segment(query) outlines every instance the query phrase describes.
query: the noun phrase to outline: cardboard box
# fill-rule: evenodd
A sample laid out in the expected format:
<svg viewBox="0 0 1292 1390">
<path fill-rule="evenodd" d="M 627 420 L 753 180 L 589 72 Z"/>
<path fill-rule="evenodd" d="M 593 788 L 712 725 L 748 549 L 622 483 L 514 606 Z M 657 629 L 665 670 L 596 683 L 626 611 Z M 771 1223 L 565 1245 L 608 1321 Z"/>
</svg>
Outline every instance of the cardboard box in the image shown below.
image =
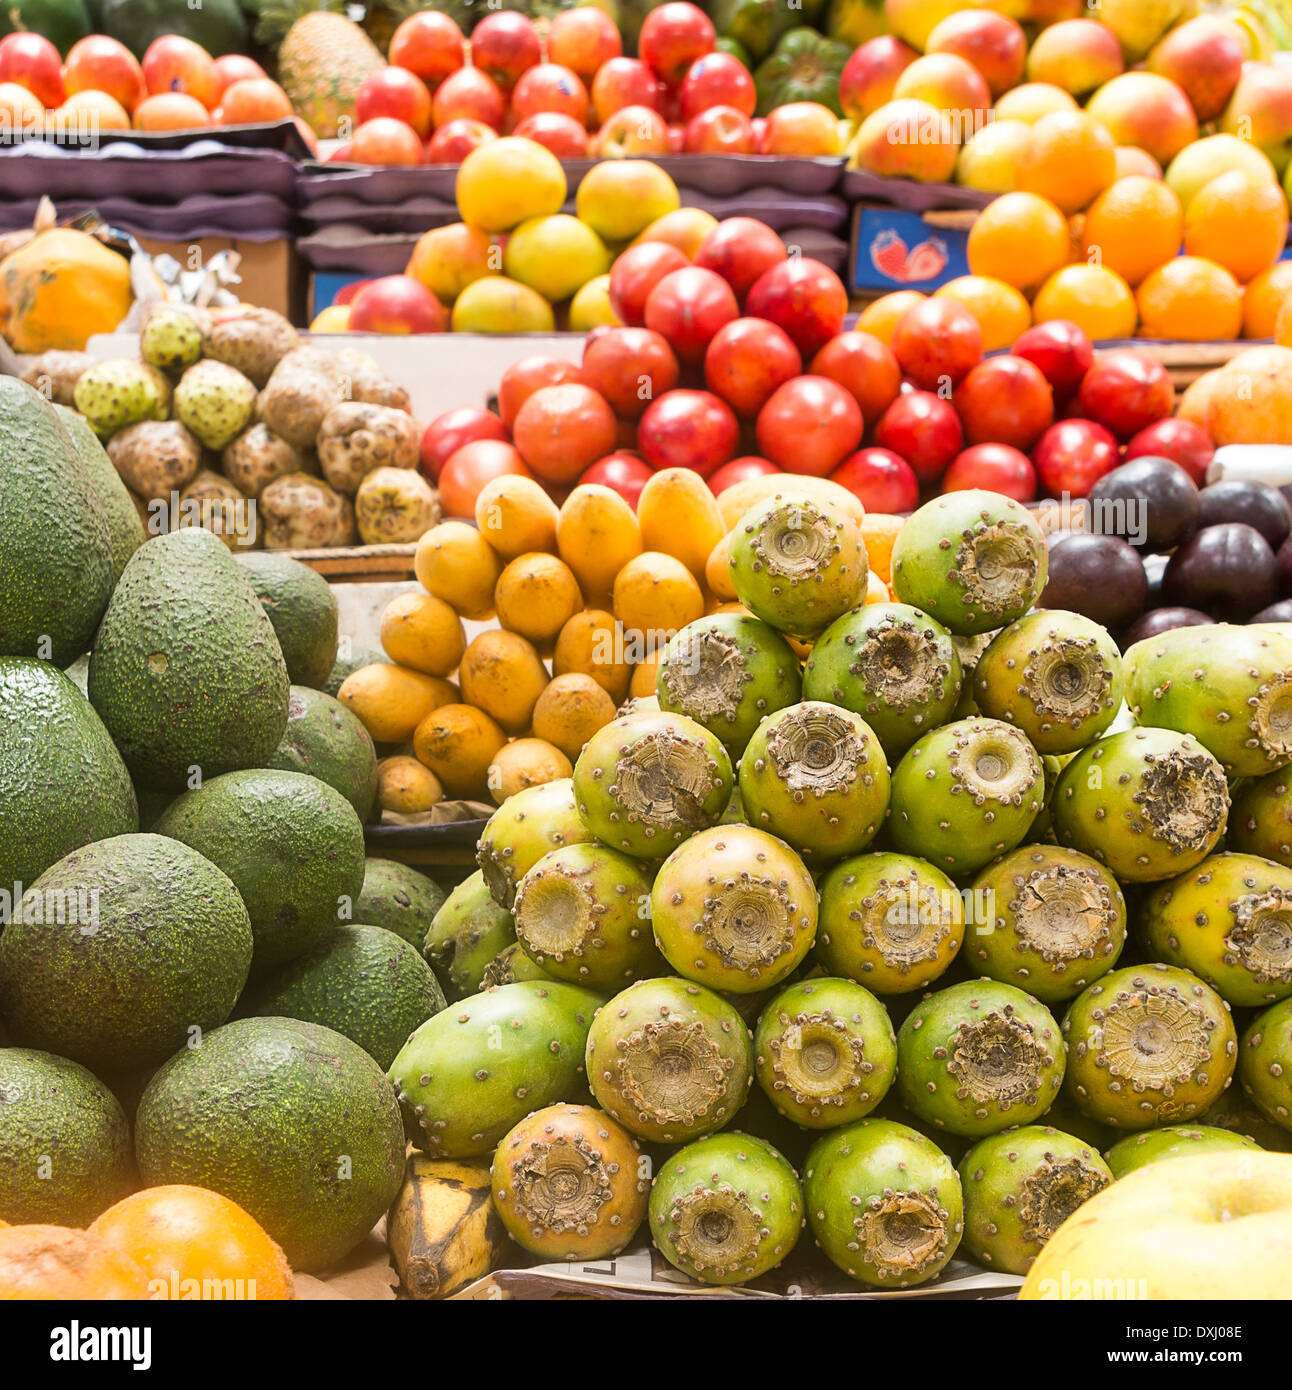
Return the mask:
<svg viewBox="0 0 1292 1390">
<path fill-rule="evenodd" d="M 169 254 L 186 268 L 196 268 L 219 252 L 233 250 L 240 254 L 239 274 L 243 280 L 237 291 L 245 302 L 277 311 L 298 325 L 304 326 L 306 307 L 306 275 L 292 239 L 284 238 L 268 241 L 252 241 L 221 237 L 207 237 L 188 242 L 170 242 L 139 236 L 140 245 L 151 254 Z"/>
</svg>

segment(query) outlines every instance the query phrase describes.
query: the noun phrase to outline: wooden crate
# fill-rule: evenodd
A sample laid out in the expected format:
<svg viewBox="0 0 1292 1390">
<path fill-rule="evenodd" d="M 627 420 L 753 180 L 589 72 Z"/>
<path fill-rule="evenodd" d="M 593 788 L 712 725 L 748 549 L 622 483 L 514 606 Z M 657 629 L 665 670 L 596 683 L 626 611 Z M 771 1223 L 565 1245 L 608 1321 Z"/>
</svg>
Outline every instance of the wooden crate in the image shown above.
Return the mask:
<svg viewBox="0 0 1292 1390">
<path fill-rule="evenodd" d="M 289 550 L 279 552 L 313 569 L 331 582 L 344 583 L 412 581 L 415 577 L 414 568 L 415 544 L 387 544 L 311 549 Z"/>
</svg>

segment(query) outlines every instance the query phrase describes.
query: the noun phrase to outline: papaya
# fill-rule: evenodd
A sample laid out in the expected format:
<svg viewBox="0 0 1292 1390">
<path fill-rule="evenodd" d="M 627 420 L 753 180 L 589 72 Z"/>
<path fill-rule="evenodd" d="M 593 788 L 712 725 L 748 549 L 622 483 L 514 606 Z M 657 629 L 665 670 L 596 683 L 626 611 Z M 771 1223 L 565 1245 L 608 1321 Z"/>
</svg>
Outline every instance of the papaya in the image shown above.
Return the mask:
<svg viewBox="0 0 1292 1390">
<path fill-rule="evenodd" d="M 848 44 L 827 38 L 811 28 L 802 26 L 791 29 L 780 38 L 771 54 L 760 63 L 754 74 L 757 97 L 756 114 L 764 117 L 777 107 L 795 102 L 817 102 L 842 117 L 839 95 L 839 77 L 853 50 Z"/>
<path fill-rule="evenodd" d="M 123 43 L 139 59 L 155 38 L 174 33 L 196 42 L 214 57 L 246 51 L 248 40 L 247 29 L 238 0 L 201 0 L 201 4 L 191 4 L 189 0 L 101 0 L 101 31 Z"/>
<path fill-rule="evenodd" d="M 68 228 L 53 228 L 39 235 L 0 261 L 0 330 L 17 352 L 40 353 L 50 349 L 82 350 L 91 335 L 115 331 L 133 302 L 128 261 L 88 234 Z"/>
</svg>

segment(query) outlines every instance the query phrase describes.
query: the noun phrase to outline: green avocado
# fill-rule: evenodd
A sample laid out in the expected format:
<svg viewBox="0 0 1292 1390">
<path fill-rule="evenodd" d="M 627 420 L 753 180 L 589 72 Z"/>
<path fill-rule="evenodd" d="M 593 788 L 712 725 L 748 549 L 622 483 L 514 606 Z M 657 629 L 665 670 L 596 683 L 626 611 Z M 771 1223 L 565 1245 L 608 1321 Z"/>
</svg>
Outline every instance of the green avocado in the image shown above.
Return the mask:
<svg viewBox="0 0 1292 1390">
<path fill-rule="evenodd" d="M 266 760 L 267 767 L 306 773 L 326 782 L 348 799 L 362 822 L 369 819 L 376 801 L 378 780 L 376 748 L 370 735 L 356 715 L 329 694 L 294 684 L 290 691 L 287 728 L 277 749 Z"/>
<path fill-rule="evenodd" d="M 214 57 L 245 52 L 248 40 L 247 27 L 237 0 L 125 0 L 102 0 L 99 21 L 102 31 L 122 43 L 140 60 L 150 44 L 157 38 L 173 34 L 188 38 L 199 44 Z"/>
<path fill-rule="evenodd" d="M 444 904 L 447 895 L 433 880 L 412 867 L 389 859 L 367 858 L 363 889 L 353 913 L 354 921 L 375 924 L 395 933 L 420 951 L 436 914 Z"/>
<path fill-rule="evenodd" d="M 330 672 L 320 687 L 323 692 L 335 697 L 347 677 L 355 671 L 376 663 L 391 664 L 390 659 L 381 650 L 361 649 L 344 656 L 338 656 Z"/>
<path fill-rule="evenodd" d="M 112 552 L 112 584 L 114 588 L 130 558 L 146 539 L 142 522 L 130 494 L 98 437 L 83 416 L 67 407 L 56 405 L 55 410 L 77 453 L 89 472 L 109 530 Z"/>
<path fill-rule="evenodd" d="M 290 557 L 274 552 L 250 552 L 238 557 L 277 634 L 292 685 L 320 688 L 329 675 L 337 658 L 338 606 L 331 587 L 321 575 Z"/>
<path fill-rule="evenodd" d="M 13 0 L 0 11 L 0 35 L 21 31 L 34 32 L 49 40 L 65 58 L 72 45 L 93 31 L 92 17 L 85 0 Z"/>
</svg>

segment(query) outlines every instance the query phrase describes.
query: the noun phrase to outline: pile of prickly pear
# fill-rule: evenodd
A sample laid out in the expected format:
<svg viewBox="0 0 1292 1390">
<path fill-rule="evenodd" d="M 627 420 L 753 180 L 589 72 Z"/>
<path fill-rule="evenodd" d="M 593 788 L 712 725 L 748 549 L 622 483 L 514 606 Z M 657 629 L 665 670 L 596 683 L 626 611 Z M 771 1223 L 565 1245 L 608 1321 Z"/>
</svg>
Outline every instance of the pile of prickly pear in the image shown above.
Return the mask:
<svg viewBox="0 0 1292 1390">
<path fill-rule="evenodd" d="M 1072 612 L 1034 608 L 1046 582 L 1047 542 L 1027 509 L 994 493 L 949 493 L 913 515 L 892 551 L 893 603 L 865 604 L 866 556 L 854 521 L 788 489 L 750 511 L 731 537 L 730 575 L 748 614 L 704 617 L 679 632 L 660 659 L 656 699 L 640 700 L 589 740 L 569 780 L 520 794 L 495 813 L 479 843 L 481 870 L 446 902 L 426 941 L 458 1000 L 411 1035 L 391 1069 L 412 1142 L 436 1158 L 493 1154 L 494 1202 L 513 1239 L 537 1257 L 606 1258 L 647 1234 L 661 1258 L 703 1284 L 745 1283 L 816 1248 L 858 1285 L 899 1290 L 935 1279 L 953 1257 L 1021 1276 L 1059 1226 L 1089 1197 L 1143 1164 L 1225 1144 L 1292 1147 L 1292 639 L 1272 627 L 1182 629 L 1121 650 L 1106 629 Z"/>
</svg>

